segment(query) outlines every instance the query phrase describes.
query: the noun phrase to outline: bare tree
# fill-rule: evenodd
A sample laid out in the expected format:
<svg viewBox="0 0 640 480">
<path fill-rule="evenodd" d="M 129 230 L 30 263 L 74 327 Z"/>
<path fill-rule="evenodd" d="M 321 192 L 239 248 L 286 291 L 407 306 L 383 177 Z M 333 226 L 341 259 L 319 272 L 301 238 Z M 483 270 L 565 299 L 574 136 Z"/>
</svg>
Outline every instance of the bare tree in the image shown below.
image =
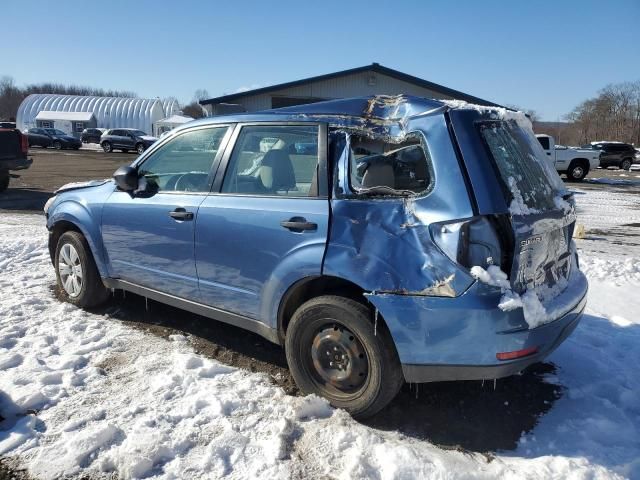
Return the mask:
<svg viewBox="0 0 640 480">
<path fill-rule="evenodd" d="M 189 116 L 193 118 L 200 118 L 205 117 L 206 113 L 201 105 L 196 101 L 194 101 L 189 104 L 183 107 L 182 111 L 184 115 Z"/>
<path fill-rule="evenodd" d="M 208 91 L 205 89 L 197 89 L 194 94 L 194 101 L 197 102 L 211 98 Z"/>
</svg>

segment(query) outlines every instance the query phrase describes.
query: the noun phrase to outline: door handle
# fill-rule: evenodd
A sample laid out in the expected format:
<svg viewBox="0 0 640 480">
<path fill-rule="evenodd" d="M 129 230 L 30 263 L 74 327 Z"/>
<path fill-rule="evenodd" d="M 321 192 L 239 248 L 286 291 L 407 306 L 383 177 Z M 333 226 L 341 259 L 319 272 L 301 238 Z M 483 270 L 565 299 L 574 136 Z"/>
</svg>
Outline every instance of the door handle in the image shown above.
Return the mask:
<svg viewBox="0 0 640 480">
<path fill-rule="evenodd" d="M 189 212 L 185 209 L 181 207 L 177 207 L 174 211 L 169 212 L 169 216 L 176 220 L 184 221 L 187 220 L 193 220 L 194 216 L 193 212 Z"/>
<path fill-rule="evenodd" d="M 300 233 L 304 231 L 313 231 L 317 230 L 317 224 L 312 222 L 308 222 L 305 218 L 301 217 L 294 217 L 288 220 L 280 222 L 281 226 L 293 232 Z"/>
</svg>

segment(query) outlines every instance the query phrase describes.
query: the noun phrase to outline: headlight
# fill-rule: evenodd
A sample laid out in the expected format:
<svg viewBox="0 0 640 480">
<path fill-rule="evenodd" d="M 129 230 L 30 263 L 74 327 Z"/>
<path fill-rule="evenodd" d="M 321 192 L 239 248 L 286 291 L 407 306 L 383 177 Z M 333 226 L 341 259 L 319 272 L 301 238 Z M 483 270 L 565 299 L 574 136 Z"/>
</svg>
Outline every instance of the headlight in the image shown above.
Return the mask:
<svg viewBox="0 0 640 480">
<path fill-rule="evenodd" d="M 46 216 L 48 213 L 48 211 L 51 206 L 55 200 L 56 198 L 56 196 L 55 195 L 50 198 L 49 198 L 45 204 L 43 209 Z"/>
</svg>

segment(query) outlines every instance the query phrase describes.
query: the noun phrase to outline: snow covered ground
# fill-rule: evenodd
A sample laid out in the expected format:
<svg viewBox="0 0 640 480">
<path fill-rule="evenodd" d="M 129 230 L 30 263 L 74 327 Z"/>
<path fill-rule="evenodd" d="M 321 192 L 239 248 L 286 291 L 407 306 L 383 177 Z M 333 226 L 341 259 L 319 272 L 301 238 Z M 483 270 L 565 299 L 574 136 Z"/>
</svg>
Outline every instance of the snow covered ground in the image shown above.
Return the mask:
<svg viewBox="0 0 640 480">
<path fill-rule="evenodd" d="M 515 450 L 496 452 L 494 456 L 440 449 L 429 442 L 395 432 L 381 431 L 361 424 L 317 398 L 288 396 L 265 375 L 231 367 L 196 354 L 188 336 L 178 335 L 165 339 L 58 301 L 50 290 L 55 278 L 48 258 L 44 220 L 42 216 L 0 214 L 0 416 L 0 455 L 7 461 L 16 461 L 37 478 L 79 477 L 162 478 L 405 478 L 573 478 L 640 478 L 640 296 L 640 247 L 619 245 L 613 254 L 606 249 L 612 233 L 640 231 L 635 227 L 619 225 L 640 223 L 640 195 L 584 189 L 578 193 L 579 221 L 586 226 L 586 239 L 578 241 L 582 266 L 591 280 L 588 311 L 578 329 L 549 359 L 558 366 L 544 381 L 561 385 L 564 392 L 534 429 L 522 435 Z"/>
</svg>

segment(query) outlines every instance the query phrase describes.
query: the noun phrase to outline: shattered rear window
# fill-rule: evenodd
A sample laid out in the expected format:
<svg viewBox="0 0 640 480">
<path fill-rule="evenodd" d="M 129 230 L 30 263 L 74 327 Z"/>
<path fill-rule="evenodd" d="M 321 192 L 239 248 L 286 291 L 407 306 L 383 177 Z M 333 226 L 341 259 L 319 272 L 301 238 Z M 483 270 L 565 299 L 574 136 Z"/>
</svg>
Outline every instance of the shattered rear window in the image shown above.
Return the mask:
<svg viewBox="0 0 640 480">
<path fill-rule="evenodd" d="M 350 139 L 350 181 L 352 190 L 357 193 L 366 194 L 391 195 L 412 195 L 424 192 L 431 185 L 431 177 L 428 157 L 419 139 L 413 138 L 400 143 L 393 143 L 352 135 Z"/>
<path fill-rule="evenodd" d="M 555 197 L 558 192 L 566 190 L 557 174 L 548 164 L 540 145 L 538 141 L 533 136 L 533 142 L 527 137 L 525 132 L 513 122 L 501 122 L 492 121 L 479 123 L 480 132 L 506 187 L 511 204 L 510 209 L 513 214 L 525 215 L 555 208 Z"/>
</svg>

